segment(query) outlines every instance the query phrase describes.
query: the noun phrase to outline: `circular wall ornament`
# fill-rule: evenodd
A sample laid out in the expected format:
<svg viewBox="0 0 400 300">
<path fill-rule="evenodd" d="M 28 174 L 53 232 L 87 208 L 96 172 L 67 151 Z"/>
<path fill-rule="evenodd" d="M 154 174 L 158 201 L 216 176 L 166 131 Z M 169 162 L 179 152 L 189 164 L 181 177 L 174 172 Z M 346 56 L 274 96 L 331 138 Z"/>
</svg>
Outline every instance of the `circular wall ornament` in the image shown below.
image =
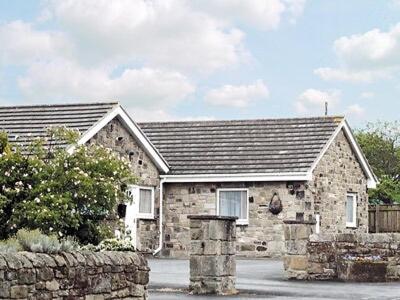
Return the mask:
<svg viewBox="0 0 400 300">
<path fill-rule="evenodd" d="M 281 212 L 283 208 L 282 203 L 278 194 L 278 193 L 275 192 L 272 197 L 269 204 L 269 210 L 272 214 L 276 215 L 280 213 Z"/>
</svg>

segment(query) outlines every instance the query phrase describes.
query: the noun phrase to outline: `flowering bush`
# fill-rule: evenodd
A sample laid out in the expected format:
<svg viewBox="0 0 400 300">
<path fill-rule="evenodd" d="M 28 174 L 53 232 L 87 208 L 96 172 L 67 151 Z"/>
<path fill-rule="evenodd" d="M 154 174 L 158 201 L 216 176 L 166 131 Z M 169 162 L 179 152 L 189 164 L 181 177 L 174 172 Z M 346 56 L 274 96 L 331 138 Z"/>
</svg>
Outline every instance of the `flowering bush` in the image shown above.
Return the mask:
<svg viewBox="0 0 400 300">
<path fill-rule="evenodd" d="M 26 148 L 16 147 L 12 148 L 5 133 L 0 133 L 0 239 L 5 239 L 13 235 L 19 228 L 38 229 L 47 234 L 56 233 L 59 237 L 68 236 L 74 236 L 82 243 L 92 243 L 97 244 L 104 238 L 111 234 L 101 223 L 112 215 L 117 203 L 125 199 L 124 187 L 128 184 L 136 182 L 128 162 L 120 158 L 111 150 L 98 145 L 76 145 L 77 137 L 76 132 L 64 129 L 54 129 L 49 132 L 54 145 L 67 142 L 76 148 L 70 154 L 65 147 L 45 146 L 45 140 L 37 140 Z"/>
</svg>

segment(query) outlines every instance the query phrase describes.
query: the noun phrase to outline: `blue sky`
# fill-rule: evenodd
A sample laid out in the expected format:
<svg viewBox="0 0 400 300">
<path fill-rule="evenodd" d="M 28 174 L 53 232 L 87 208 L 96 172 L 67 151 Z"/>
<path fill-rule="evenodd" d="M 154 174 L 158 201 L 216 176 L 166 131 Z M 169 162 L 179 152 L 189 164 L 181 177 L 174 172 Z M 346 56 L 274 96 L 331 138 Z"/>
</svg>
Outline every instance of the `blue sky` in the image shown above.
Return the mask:
<svg viewBox="0 0 400 300">
<path fill-rule="evenodd" d="M 162 1 L 124 0 L 68 0 L 62 1 L 0 0 L 0 105 L 118 100 L 128 109 L 136 120 L 230 119 L 311 116 L 323 114 L 325 100 L 329 103 L 329 114 L 345 114 L 353 126 L 363 126 L 367 121 L 399 119 L 400 111 L 400 1 L 396 0 L 318 0 L 213 0 L 166 0 Z"/>
</svg>

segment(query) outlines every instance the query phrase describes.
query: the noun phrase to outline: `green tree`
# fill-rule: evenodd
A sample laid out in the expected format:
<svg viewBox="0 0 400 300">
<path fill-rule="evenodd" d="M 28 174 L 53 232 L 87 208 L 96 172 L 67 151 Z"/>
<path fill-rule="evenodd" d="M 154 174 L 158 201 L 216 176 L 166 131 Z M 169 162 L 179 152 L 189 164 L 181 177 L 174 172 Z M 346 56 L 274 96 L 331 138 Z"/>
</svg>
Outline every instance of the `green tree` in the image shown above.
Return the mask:
<svg viewBox="0 0 400 300">
<path fill-rule="evenodd" d="M 130 169 L 129 162 L 118 156 L 111 150 L 98 145 L 76 145 L 77 136 L 76 132 L 63 129 L 56 129 L 49 132 L 51 136 L 50 140 L 67 142 L 76 148 L 71 154 L 63 147 L 50 146 L 45 146 L 44 140 L 37 140 L 27 149 L 22 149 L 18 146 L 11 150 L 6 134 L 0 133 L 0 174 L 4 174 L 0 179 L 0 238 L 7 238 L 15 233 L 19 228 L 40 229 L 46 233 L 56 233 L 60 236 L 76 236 L 81 243 L 99 243 L 107 234 L 104 222 L 113 215 L 118 202 L 127 199 L 124 190 L 127 184 L 134 183 L 135 179 Z M 24 152 L 29 151 L 29 156 Z"/>
<path fill-rule="evenodd" d="M 369 192 L 371 201 L 375 201 L 379 200 L 387 203 L 395 201 L 400 203 L 400 124 L 399 120 L 394 122 L 385 122 L 369 123 L 366 128 L 356 132 L 356 137 L 364 153 L 375 173 L 378 176 L 380 183 L 376 189 Z"/>
</svg>

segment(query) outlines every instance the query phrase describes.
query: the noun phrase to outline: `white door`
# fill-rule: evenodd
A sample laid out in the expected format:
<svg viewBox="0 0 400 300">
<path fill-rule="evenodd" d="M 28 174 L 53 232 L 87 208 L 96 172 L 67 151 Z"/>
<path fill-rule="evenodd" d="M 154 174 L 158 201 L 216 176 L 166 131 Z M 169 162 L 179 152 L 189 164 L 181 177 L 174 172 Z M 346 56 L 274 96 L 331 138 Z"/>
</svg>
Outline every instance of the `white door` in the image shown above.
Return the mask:
<svg viewBox="0 0 400 300">
<path fill-rule="evenodd" d="M 132 186 L 133 187 L 129 187 L 127 192 L 128 196 L 128 200 L 126 209 L 125 224 L 131 235 L 133 246 L 134 244 L 135 250 L 137 247 L 137 224 L 139 208 L 139 199 L 138 190 L 136 187 Z"/>
</svg>

